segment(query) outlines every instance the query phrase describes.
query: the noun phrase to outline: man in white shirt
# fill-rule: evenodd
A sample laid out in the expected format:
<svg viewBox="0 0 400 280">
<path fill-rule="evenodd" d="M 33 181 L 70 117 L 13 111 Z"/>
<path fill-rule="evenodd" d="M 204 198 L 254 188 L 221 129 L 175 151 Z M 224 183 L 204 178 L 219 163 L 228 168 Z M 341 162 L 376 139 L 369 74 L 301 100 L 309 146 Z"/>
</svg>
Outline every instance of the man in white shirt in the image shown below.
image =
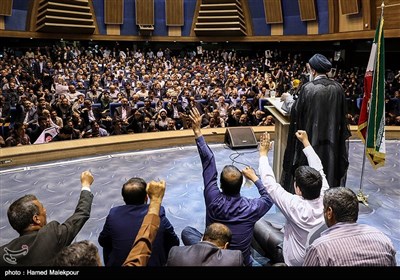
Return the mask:
<svg viewBox="0 0 400 280">
<path fill-rule="evenodd" d="M 72 84 L 71 83 L 68 87 L 68 92 L 64 95 L 66 95 L 66 97 L 71 104 L 73 104 L 80 94 L 81 96 L 82 94 L 83 93 L 76 91 L 76 87 Z"/>
<path fill-rule="evenodd" d="M 163 52 L 160 48 L 159 51 L 157 53 L 157 58 L 161 59 L 163 56 Z"/>
<path fill-rule="evenodd" d="M 286 218 L 286 222 L 284 226 L 283 247 L 283 254 L 284 262 L 289 266 L 301 266 L 304 260 L 306 248 L 308 247 L 310 236 L 317 230 L 325 226 L 323 214 L 323 194 L 329 187 L 321 162 L 310 143 L 306 131 L 298 130 L 295 135 L 302 143 L 304 147 L 303 151 L 307 158 L 309 166 L 299 166 L 295 172 L 295 194 L 287 192 L 281 185 L 277 183 L 272 169 L 269 164 L 267 154 L 272 146 L 270 142 L 270 135 L 266 132 L 261 136 L 260 143 L 259 173 L 263 184 L 266 188 L 273 201 Z M 260 235 L 269 233 L 255 233 Z"/>
</svg>

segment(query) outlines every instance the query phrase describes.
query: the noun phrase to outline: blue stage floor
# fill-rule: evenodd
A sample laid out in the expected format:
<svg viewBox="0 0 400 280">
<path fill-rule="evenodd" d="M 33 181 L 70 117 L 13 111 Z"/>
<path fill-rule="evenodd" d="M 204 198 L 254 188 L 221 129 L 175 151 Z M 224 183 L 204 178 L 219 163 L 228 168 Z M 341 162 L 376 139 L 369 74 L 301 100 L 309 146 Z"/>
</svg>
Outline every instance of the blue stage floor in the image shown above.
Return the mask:
<svg viewBox="0 0 400 280">
<path fill-rule="evenodd" d="M 0 226 L 0 244 L 4 244 L 18 235 L 9 225 L 6 212 L 11 202 L 23 195 L 29 193 L 35 194 L 47 209 L 48 221 L 55 220 L 62 222 L 74 211 L 80 192 L 80 172 L 89 169 L 95 178 L 92 188 L 94 195 L 91 217 L 77 236 L 76 240 L 88 239 L 98 245 L 97 239 L 110 208 L 123 203 L 120 191 L 123 183 L 131 177 L 141 177 L 148 181 L 154 179 L 166 179 L 167 189 L 163 203 L 168 217 L 179 237 L 183 228 L 188 225 L 204 230 L 205 212 L 201 163 L 195 146 L 183 146 L 166 149 L 141 151 L 67 160 L 0 170 L 1 205 Z M 368 197 L 369 208 L 361 204 L 359 222 L 375 226 L 391 238 L 397 251 L 397 262 L 400 266 L 400 163 L 400 141 L 386 141 L 387 157 L 385 166 L 377 170 L 373 169 L 368 161 L 366 162 L 363 191 Z M 215 154 L 219 173 L 224 165 L 232 163 L 232 158 L 236 158 L 236 166 L 241 169 L 247 164 L 258 170 L 258 152 L 254 149 L 237 150 L 241 155 L 229 149 L 223 144 L 212 144 L 211 147 Z M 358 193 L 363 153 L 363 144 L 358 139 L 350 142 L 350 166 L 346 185 Z M 258 197 L 257 188 L 244 186 L 242 190 L 242 196 Z M 274 206 L 267 215 L 272 215 L 277 212 Z M 263 259 L 256 255 L 256 260 L 263 264 Z M 272 164 L 272 152 L 270 152 L 270 163 Z"/>
</svg>

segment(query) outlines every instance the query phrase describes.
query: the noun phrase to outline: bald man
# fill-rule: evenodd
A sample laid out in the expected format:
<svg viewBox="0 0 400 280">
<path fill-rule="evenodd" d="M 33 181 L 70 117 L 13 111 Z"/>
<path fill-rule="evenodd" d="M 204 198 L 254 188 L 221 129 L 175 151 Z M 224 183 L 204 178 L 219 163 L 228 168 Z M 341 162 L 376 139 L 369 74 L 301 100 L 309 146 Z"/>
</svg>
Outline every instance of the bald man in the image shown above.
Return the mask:
<svg viewBox="0 0 400 280">
<path fill-rule="evenodd" d="M 241 250 L 229 250 L 228 248 L 232 238 L 232 233 L 228 227 L 220 223 L 211 223 L 206 229 L 202 239 L 199 243 L 189 246 L 175 246 L 170 250 L 167 262 L 167 266 L 243 266 L 243 256 Z"/>
</svg>

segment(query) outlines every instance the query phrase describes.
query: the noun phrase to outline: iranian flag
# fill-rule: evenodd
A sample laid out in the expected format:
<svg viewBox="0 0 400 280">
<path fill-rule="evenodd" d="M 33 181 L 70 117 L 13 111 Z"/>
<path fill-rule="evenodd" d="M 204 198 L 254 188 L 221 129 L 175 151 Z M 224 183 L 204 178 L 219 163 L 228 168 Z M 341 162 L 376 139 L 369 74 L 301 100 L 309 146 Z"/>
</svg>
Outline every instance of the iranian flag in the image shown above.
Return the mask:
<svg viewBox="0 0 400 280">
<path fill-rule="evenodd" d="M 384 20 L 382 15 L 375 33 L 374 41 L 372 46 L 368 64 L 364 80 L 364 94 L 360 114 L 358 125 L 358 131 L 359 135 L 365 144 L 366 155 L 374 168 L 377 168 L 384 165 L 386 152 L 385 145 L 385 67 L 384 29 L 383 28 Z"/>
</svg>

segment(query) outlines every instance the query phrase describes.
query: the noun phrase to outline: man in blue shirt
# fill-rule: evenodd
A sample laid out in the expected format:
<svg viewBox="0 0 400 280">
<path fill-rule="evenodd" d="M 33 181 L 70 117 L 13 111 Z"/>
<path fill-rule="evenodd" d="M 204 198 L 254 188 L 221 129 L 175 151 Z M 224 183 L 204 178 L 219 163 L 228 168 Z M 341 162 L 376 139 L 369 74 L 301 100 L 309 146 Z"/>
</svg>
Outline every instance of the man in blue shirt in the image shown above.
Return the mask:
<svg viewBox="0 0 400 280">
<path fill-rule="evenodd" d="M 201 125 L 202 117 L 196 108 L 190 110 L 190 118 L 203 168 L 204 192 L 206 208 L 206 227 L 213 223 L 221 223 L 229 227 L 232 233 L 232 239 L 230 245 L 230 249 L 242 251 L 245 265 L 250 266 L 252 262 L 250 247 L 253 236 L 254 225 L 272 206 L 273 202 L 252 168 L 247 167 L 242 171 L 232 165 L 228 165 L 224 167 L 220 175 L 220 184 L 222 192 L 218 187 L 216 163 L 215 158 L 213 153 L 205 141 L 200 129 Z M 243 180 L 243 175 L 248 179 L 254 182 L 260 194 L 261 198 L 250 199 L 239 195 Z M 202 234 L 197 230 L 191 227 L 186 227 L 182 232 L 182 240 L 185 245 L 192 245 L 200 241 Z"/>
</svg>

